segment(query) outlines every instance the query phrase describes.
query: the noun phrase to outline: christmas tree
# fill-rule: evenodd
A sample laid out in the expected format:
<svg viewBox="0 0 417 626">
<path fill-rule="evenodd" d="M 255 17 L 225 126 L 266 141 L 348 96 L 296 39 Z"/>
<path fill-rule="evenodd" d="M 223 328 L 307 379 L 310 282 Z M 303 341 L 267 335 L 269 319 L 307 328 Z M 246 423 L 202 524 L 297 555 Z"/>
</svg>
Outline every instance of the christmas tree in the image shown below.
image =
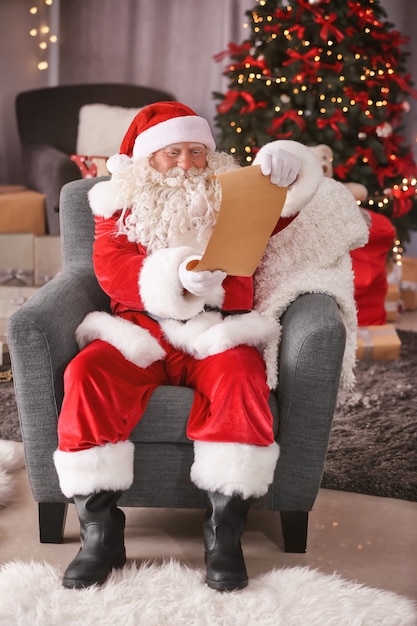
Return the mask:
<svg viewBox="0 0 417 626">
<path fill-rule="evenodd" d="M 406 98 L 416 97 L 406 66 L 407 54 L 403 49 L 407 41 L 386 19 L 386 13 L 377 0 L 258 0 L 253 10 L 247 12 L 249 37 L 240 44 L 230 43 L 228 49 L 215 57 L 216 61 L 230 60 L 223 73 L 229 80 L 227 93 L 213 93 L 218 102 L 215 122 L 220 132 L 218 147 L 235 155 L 242 165 L 249 165 L 262 145 L 275 139 L 292 139 L 308 145 L 328 144 L 333 151 L 333 177 L 343 182 L 351 181 L 365 185 L 368 191 L 367 208 L 384 214 L 391 219 L 402 242 L 409 240 L 409 230 L 417 230 L 417 167 L 410 148 L 401 136 L 403 115 L 411 108 Z"/>
</svg>

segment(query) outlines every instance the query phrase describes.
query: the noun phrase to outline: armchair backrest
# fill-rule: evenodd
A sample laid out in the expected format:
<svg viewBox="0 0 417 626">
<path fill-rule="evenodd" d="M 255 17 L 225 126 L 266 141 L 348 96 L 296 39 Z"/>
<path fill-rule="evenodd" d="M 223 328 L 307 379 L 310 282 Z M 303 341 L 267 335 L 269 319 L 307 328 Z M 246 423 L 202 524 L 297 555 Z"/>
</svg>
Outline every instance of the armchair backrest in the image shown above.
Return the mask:
<svg viewBox="0 0 417 626">
<path fill-rule="evenodd" d="M 94 239 L 94 218 L 88 202 L 88 190 L 99 181 L 108 179 L 108 177 L 82 179 L 68 183 L 62 188 L 60 198 L 60 223 L 63 269 L 81 272 L 93 273 L 92 250 Z"/>
<path fill-rule="evenodd" d="M 172 95 L 164 91 L 148 87 L 118 83 L 68 85 L 44 88 L 22 92 L 16 96 L 16 114 L 19 134 L 22 145 L 33 144 L 45 144 L 50 145 L 67 154 L 75 154 L 80 109 L 83 105 L 100 103 L 128 108 L 141 107 L 156 101 L 176 100 Z"/>
</svg>

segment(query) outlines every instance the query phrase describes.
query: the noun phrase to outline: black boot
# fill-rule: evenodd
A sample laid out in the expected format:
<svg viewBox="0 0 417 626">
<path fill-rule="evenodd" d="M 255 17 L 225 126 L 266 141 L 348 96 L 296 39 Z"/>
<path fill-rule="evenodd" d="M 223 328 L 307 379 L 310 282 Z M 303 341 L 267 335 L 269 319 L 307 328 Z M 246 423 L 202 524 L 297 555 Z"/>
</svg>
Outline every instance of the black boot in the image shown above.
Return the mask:
<svg viewBox="0 0 417 626">
<path fill-rule="evenodd" d="M 208 492 L 209 507 L 206 514 L 204 526 L 205 559 L 207 571 L 206 576 L 206 582 L 209 587 L 221 591 L 231 591 L 244 588 L 249 583 L 240 540 L 246 525 L 247 515 L 252 500 L 245 500 L 238 496 L 226 496 L 218 492 Z"/>
<path fill-rule="evenodd" d="M 74 496 L 74 501 L 80 522 L 81 536 L 81 548 L 77 555 L 64 572 L 63 583 L 64 587 L 81 589 L 94 585 L 100 585 L 104 583 L 112 569 L 122 567 L 126 561 L 126 556 L 124 544 L 124 538 L 125 516 L 122 510 L 117 508 L 116 503 L 122 492 L 101 492 L 84 496 Z"/>
</svg>

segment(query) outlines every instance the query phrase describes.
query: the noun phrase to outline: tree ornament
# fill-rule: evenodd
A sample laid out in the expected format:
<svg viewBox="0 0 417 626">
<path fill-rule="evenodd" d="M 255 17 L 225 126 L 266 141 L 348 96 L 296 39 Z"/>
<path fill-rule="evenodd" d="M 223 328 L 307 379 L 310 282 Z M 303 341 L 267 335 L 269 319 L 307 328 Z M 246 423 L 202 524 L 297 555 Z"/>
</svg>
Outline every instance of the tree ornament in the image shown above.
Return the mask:
<svg viewBox="0 0 417 626">
<path fill-rule="evenodd" d="M 381 138 L 385 138 L 389 137 L 392 133 L 393 129 L 390 123 L 386 122 L 383 123 L 378 126 L 377 125 L 376 132 L 377 136 Z"/>
</svg>

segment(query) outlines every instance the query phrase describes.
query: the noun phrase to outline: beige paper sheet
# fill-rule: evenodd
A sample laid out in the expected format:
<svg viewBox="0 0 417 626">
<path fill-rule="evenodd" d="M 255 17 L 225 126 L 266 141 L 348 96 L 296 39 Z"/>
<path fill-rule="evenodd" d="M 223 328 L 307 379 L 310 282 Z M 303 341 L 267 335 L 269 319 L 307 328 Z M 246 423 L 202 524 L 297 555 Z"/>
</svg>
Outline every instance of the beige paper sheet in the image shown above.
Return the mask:
<svg viewBox="0 0 417 626">
<path fill-rule="evenodd" d="M 188 264 L 187 268 L 195 271 L 219 269 L 236 276 L 252 276 L 260 261 L 272 232 L 280 216 L 286 198 L 287 188 L 278 187 L 270 182 L 270 177 L 262 175 L 260 166 L 250 166 L 222 173 L 216 175 L 222 187 L 222 202 L 217 222 L 202 259 Z"/>
</svg>

